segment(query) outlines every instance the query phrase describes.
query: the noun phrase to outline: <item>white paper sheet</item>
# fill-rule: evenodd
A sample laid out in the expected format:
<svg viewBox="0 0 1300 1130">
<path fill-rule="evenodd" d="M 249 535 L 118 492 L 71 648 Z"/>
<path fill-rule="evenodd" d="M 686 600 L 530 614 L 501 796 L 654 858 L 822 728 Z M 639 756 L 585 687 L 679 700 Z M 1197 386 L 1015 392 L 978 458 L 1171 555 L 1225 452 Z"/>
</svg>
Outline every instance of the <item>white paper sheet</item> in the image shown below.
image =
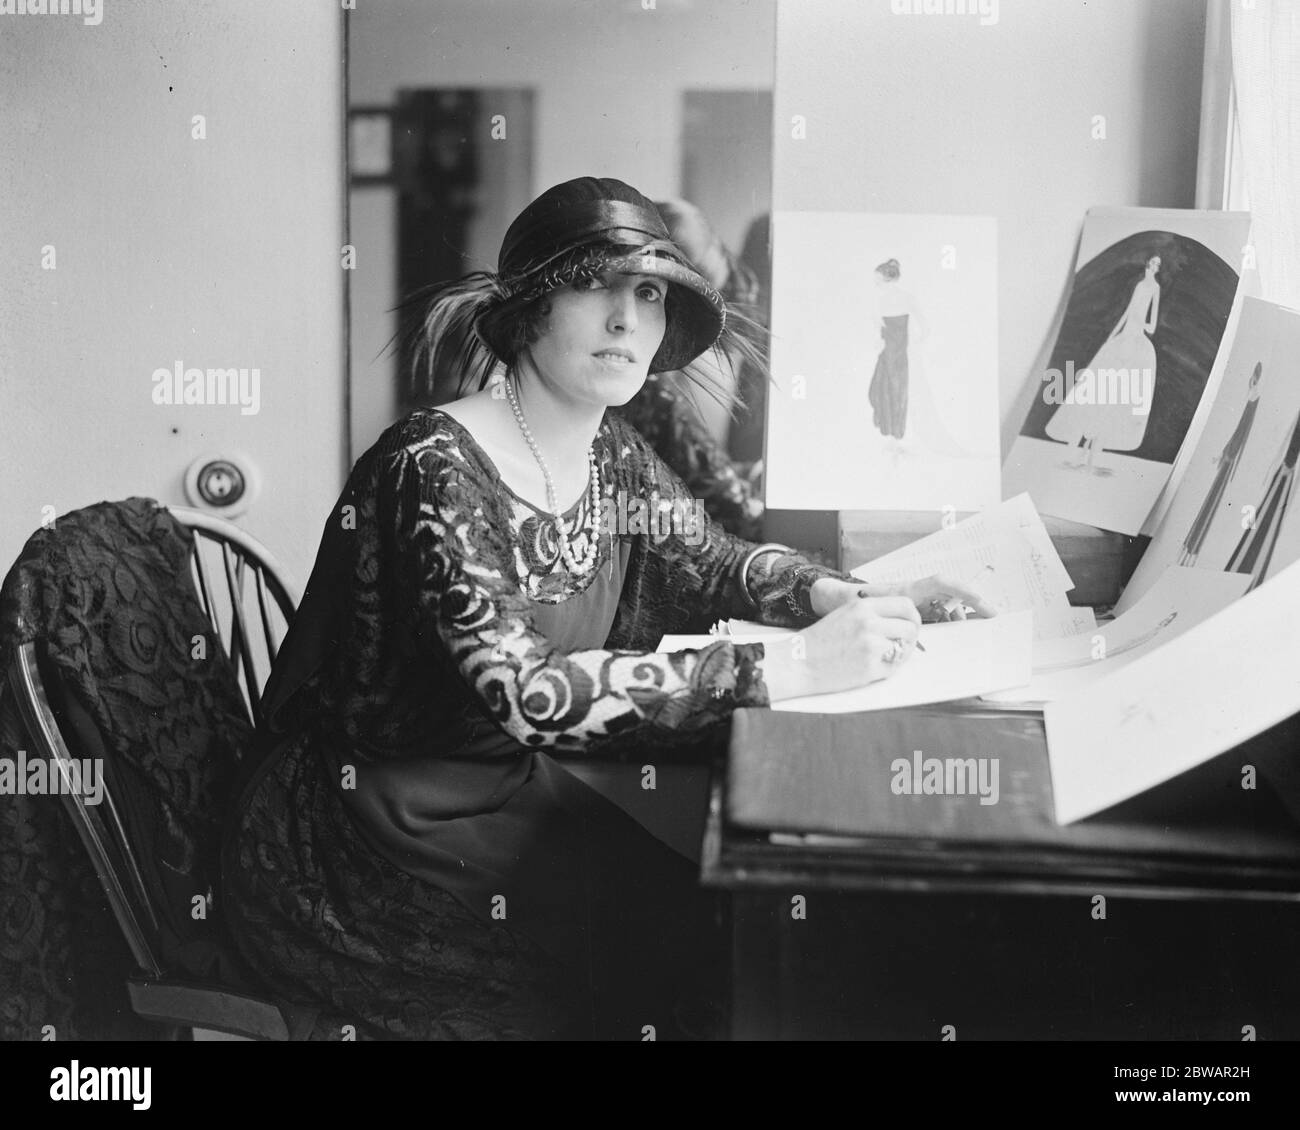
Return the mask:
<svg viewBox="0 0 1300 1130">
<path fill-rule="evenodd" d="M 790 629 L 763 624 L 751 621 L 734 618 L 725 622 L 726 634 L 759 636 L 768 635 L 790 635 Z"/>
<path fill-rule="evenodd" d="M 984 695 L 985 700 L 1000 703 L 1048 702 L 1076 693 L 1144 655 L 1160 647 L 1225 608 L 1244 593 L 1250 578 L 1240 574 L 1171 567 L 1139 603 L 1125 614 L 1087 634 L 1069 638 L 1036 642 L 1033 649 L 1034 676 L 1028 686 Z"/>
<path fill-rule="evenodd" d="M 1074 586 L 1028 494 L 1023 493 L 1011 499 L 852 570 L 852 576 L 869 583 L 908 582 L 938 573 L 975 586 L 976 591 L 1004 611 L 1033 610 L 1035 638 L 1056 638 L 1087 628 L 1090 615 L 1071 608 L 1064 594 Z"/>
<path fill-rule="evenodd" d="M 1074 606 L 1064 605 L 1034 610 L 1034 637 L 1036 641 L 1046 641 L 1066 638 L 1095 630 L 1098 625 L 1094 609 L 1084 606 Z"/>
<path fill-rule="evenodd" d="M 1188 632 L 1073 695 L 1050 704 L 1044 709 L 1057 821 L 1066 824 L 1102 811 L 1225 752 L 1300 711 L 1300 563 L 1296 563 Z"/>
<path fill-rule="evenodd" d="M 987 691 L 1022 685 L 1030 680 L 1032 645 L 1032 614 L 1025 611 L 963 622 L 923 625 L 918 638 L 927 651 L 915 651 L 893 676 L 856 689 L 781 701 L 772 705 L 772 710 L 817 713 L 846 713 L 925 704 L 975 696 Z M 657 649 L 661 652 L 706 647 L 724 637 L 706 636 L 665 636 Z M 730 637 L 730 643 L 761 642 L 770 647 L 779 646 L 795 632 L 781 631 Z"/>
<path fill-rule="evenodd" d="M 924 562 L 911 562 L 913 558 L 951 562 L 956 565 L 967 563 L 976 568 L 993 563 L 1000 544 L 1015 544 L 1014 535 L 1018 534 L 1030 544 L 1037 586 L 1044 591 L 1068 593 L 1074 586 L 1028 493 L 1022 493 L 971 516 L 947 529 L 937 531 L 852 570 L 853 576 L 869 581 L 882 577 L 906 562 L 909 570 L 908 579 L 928 574 L 915 572 Z"/>
</svg>

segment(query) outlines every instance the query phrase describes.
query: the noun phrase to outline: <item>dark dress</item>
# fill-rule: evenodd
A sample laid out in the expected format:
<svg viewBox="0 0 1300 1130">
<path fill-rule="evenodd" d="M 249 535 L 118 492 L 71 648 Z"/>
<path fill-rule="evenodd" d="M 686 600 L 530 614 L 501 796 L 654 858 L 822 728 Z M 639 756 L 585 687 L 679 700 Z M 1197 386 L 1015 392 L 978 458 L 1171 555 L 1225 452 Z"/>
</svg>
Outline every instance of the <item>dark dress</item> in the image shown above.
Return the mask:
<svg viewBox="0 0 1300 1130">
<path fill-rule="evenodd" d="M 734 707 L 766 705 L 761 645 L 718 642 L 699 651 L 651 653 L 663 633 L 702 632 L 718 617 L 742 615 L 794 626 L 813 620 L 807 591 L 818 577 L 840 575 L 792 555 L 760 557 L 749 578 L 761 612 L 744 608 L 734 573 L 751 546 L 709 522 L 700 545 L 665 527 L 601 537 L 597 571 L 572 579 L 557 558 L 553 526 L 534 508 L 501 489 L 494 465 L 465 429 L 446 413 L 424 408 L 389 429 L 356 466 L 326 531 L 306 597 L 265 692 L 275 745 L 244 793 L 226 843 L 224 899 L 244 956 L 279 993 L 333 1016 L 353 1017 L 357 1034 L 380 1038 L 641 1038 L 646 1025 L 663 1035 L 687 1029 L 682 1008 L 702 999 L 721 948 L 710 899 L 698 890 L 691 865 L 566 771 L 551 755 L 576 754 L 634 759 L 629 772 L 671 746 L 699 757 L 716 748 Z M 689 502 L 685 488 L 627 423 L 608 413 L 595 440 L 606 495 Z"/>
<path fill-rule="evenodd" d="M 1300 417 L 1297 417 L 1285 452 L 1275 468 L 1255 515 L 1255 522 L 1243 535 L 1225 567 L 1226 571 L 1252 574 L 1253 579 L 1247 591 L 1257 588 L 1266 577 L 1294 487 L 1297 461 L 1300 457 Z"/>
<path fill-rule="evenodd" d="M 883 316 L 882 336 L 886 345 L 878 357 L 869 392 L 875 427 L 884 435 L 902 439 L 906 429 L 908 402 L 908 314 Z"/>
</svg>

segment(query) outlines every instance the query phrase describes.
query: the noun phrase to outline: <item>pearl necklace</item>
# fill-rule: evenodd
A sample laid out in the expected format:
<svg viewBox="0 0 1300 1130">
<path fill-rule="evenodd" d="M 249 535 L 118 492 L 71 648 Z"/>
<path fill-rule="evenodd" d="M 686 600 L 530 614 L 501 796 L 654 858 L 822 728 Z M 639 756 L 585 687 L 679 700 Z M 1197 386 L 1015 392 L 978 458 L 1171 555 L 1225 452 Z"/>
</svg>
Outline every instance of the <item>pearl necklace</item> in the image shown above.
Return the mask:
<svg viewBox="0 0 1300 1130">
<path fill-rule="evenodd" d="M 522 413 L 512 381 L 507 376 L 503 381 L 511 408 L 522 433 L 542 471 L 546 487 L 548 504 L 556 522 L 560 554 L 571 573 L 581 575 L 589 572 L 594 563 L 598 546 L 596 527 L 596 516 L 600 509 L 600 475 L 593 444 L 588 450 L 590 493 L 589 511 L 583 526 L 587 534 L 587 546 L 581 558 L 575 556 L 569 544 L 569 530 L 564 517 L 560 513 L 552 478 L 546 463 Z"/>
</svg>

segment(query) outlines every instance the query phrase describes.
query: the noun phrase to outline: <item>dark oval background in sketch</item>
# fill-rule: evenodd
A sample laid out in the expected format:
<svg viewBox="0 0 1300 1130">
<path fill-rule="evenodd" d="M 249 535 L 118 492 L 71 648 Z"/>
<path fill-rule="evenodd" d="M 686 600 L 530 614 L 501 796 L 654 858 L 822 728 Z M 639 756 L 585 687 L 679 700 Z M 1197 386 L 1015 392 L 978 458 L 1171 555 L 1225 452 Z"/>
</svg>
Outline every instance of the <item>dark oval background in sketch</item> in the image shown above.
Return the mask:
<svg viewBox="0 0 1300 1130">
<path fill-rule="evenodd" d="M 1156 372 L 1151 414 L 1142 445 L 1124 455 L 1172 464 L 1198 404 L 1216 355 L 1237 288 L 1238 273 L 1224 260 L 1195 239 L 1165 231 L 1146 231 L 1124 238 L 1097 255 L 1077 272 L 1064 319 L 1048 367 L 1064 373 L 1069 360 L 1078 371 L 1089 364 L 1122 316 L 1151 255 L 1161 255 L 1162 265 L 1155 278 L 1161 288 L 1157 328 L 1151 336 L 1156 356 Z M 1036 395 L 1020 434 L 1054 443 L 1044 429 L 1058 406 Z"/>
</svg>

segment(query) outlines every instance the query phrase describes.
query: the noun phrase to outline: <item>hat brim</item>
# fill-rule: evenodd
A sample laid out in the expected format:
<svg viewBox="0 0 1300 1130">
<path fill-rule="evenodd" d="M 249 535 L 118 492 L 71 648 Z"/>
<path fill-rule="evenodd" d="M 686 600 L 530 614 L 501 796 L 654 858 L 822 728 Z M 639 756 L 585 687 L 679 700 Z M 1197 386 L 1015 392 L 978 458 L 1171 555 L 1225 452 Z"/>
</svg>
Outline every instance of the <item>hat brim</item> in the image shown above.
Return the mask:
<svg viewBox="0 0 1300 1130">
<path fill-rule="evenodd" d="M 622 274 L 643 275 L 661 279 L 676 288 L 673 306 L 674 333 L 664 341 L 651 363 L 650 372 L 670 371 L 683 368 L 713 346 L 723 331 L 726 319 L 725 299 L 702 275 L 686 264 L 659 254 L 635 252 L 603 260 L 601 269 Z"/>
<path fill-rule="evenodd" d="M 725 330 L 727 314 L 725 298 L 683 258 L 664 252 L 664 241 L 655 246 L 622 250 L 606 248 L 581 249 L 550 269 L 513 288 L 513 292 L 494 306 L 488 317 L 480 317 L 477 328 L 479 336 L 500 360 L 513 365 L 514 360 L 504 327 L 527 304 L 556 289 L 605 272 L 640 275 L 662 279 L 671 286 L 672 298 L 665 335 L 647 370 L 655 374 L 684 368 L 716 343 Z"/>
</svg>

